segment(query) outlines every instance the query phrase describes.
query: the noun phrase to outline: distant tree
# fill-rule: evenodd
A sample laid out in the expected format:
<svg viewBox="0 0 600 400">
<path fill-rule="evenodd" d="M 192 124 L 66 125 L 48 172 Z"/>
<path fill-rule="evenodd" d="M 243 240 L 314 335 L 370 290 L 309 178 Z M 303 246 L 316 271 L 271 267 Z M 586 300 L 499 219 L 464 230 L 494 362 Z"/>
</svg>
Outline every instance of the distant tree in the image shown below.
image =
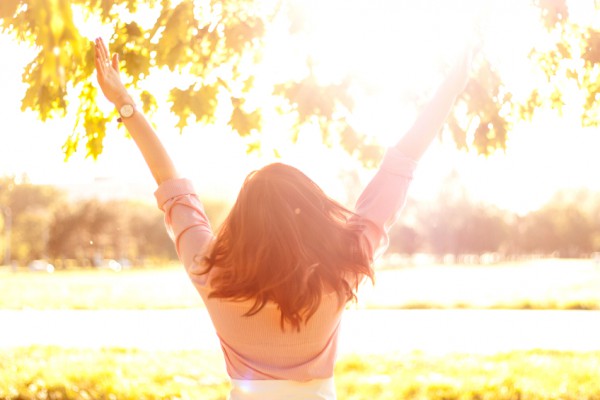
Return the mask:
<svg viewBox="0 0 600 400">
<path fill-rule="evenodd" d="M 53 259 L 77 259 L 80 265 L 100 266 L 108 259 L 129 259 L 134 262 L 141 262 L 145 259 L 172 259 L 176 258 L 172 243 L 165 231 L 162 214 L 155 206 L 127 200 L 100 201 L 96 199 L 75 202 L 72 206 L 62 208 L 55 214 L 49 230 L 48 252 Z"/>
<path fill-rule="evenodd" d="M 50 222 L 54 211 L 64 203 L 65 195 L 52 186 L 29 184 L 27 177 L 2 177 L 0 181 L 0 207 L 10 212 L 11 216 L 11 241 L 10 246 L 13 259 L 23 263 L 45 256 Z"/>
<path fill-rule="evenodd" d="M 81 263 L 85 264 L 89 263 L 85 249 L 89 245 L 89 241 L 83 221 L 77 211 L 77 205 L 67 205 L 56 211 L 49 226 L 48 251 L 50 258 L 55 259 L 77 259 Z M 87 246 L 85 243 L 87 238 Z"/>
<path fill-rule="evenodd" d="M 114 118 L 114 113 L 107 115 L 96 105 L 97 90 L 93 83 L 93 50 L 89 39 L 81 35 L 77 26 L 94 19 L 115 28 L 109 42 L 112 50 L 121 55 L 129 85 L 138 90 L 142 109 L 147 112 L 157 109 L 156 99 L 145 85 L 146 78 L 161 70 L 174 72 L 189 77 L 186 83 L 173 83 L 169 96 L 171 110 L 178 118 L 177 127 L 181 129 L 194 122 L 213 124 L 219 112 L 227 114 L 228 125 L 247 141 L 248 151 L 260 149 L 260 139 L 248 139 L 262 128 L 264 115 L 278 109 L 296 116 L 296 125 L 320 124 L 323 143 L 340 145 L 367 165 L 373 165 L 382 153 L 379 146 L 352 127 L 346 117 L 353 109 L 355 85 L 350 77 L 340 76 L 336 82 L 321 83 L 315 73 L 314 59 L 307 53 L 305 75 L 266 83 L 267 91 L 280 100 L 272 105 L 252 106 L 250 99 L 265 87 L 258 88 L 257 80 L 272 77 L 258 76 L 256 66 L 261 63 L 268 33 L 277 25 L 274 21 L 286 21 L 288 35 L 301 35 L 306 28 L 295 1 L 223 0 L 194 1 L 142 0 L 3 0 L 0 4 L 0 28 L 23 42 L 35 46 L 38 53 L 25 69 L 23 79 L 28 88 L 22 101 L 22 110 L 31 109 L 43 120 L 71 112 L 66 98 L 76 98 L 76 127 L 63 146 L 67 159 L 84 140 L 88 156 L 95 157 L 102 153 L 108 122 Z M 575 88 L 585 99 L 581 107 L 583 126 L 597 126 L 600 103 L 599 90 L 600 34 L 596 27 L 579 25 L 569 17 L 567 0 L 532 0 L 540 11 L 540 21 L 555 40 L 555 47 L 547 48 L 535 45 L 530 58 L 548 77 L 547 85 L 533 90 L 525 102 L 516 101 L 492 62 L 483 59 L 447 125 L 459 148 L 472 148 L 485 155 L 506 147 L 507 134 L 515 121 L 531 118 L 537 108 L 549 106 L 560 111 L 564 103 L 563 92 Z M 154 15 L 153 24 L 142 24 L 142 16 Z M 592 13 L 600 6 L 589 2 Z M 148 9 L 156 10 L 155 14 L 149 14 Z M 390 38 L 389 47 L 396 42 Z"/>
<path fill-rule="evenodd" d="M 404 254 L 411 256 L 418 252 L 423 244 L 423 237 L 416 227 L 403 224 L 399 224 L 390 231 L 390 242 L 389 251 L 397 253 Z"/>
<path fill-rule="evenodd" d="M 165 231 L 163 215 L 161 211 L 153 205 L 141 204 L 128 201 L 126 209 L 126 222 L 130 239 L 129 257 L 133 258 L 137 262 L 142 263 L 149 258 L 168 259 L 175 259 L 177 256 L 174 250 L 173 243 Z"/>
<path fill-rule="evenodd" d="M 595 242 L 598 234 L 597 225 L 598 215 L 592 213 L 598 209 L 600 203 L 592 204 L 578 196 L 567 196 L 562 192 L 553 197 L 548 203 L 538 210 L 532 212 L 521 218 L 519 232 L 520 244 L 524 253 L 556 254 L 562 257 L 580 257 L 590 253 L 596 249 Z M 600 201 L 600 197 L 596 196 L 596 201 Z"/>
<path fill-rule="evenodd" d="M 508 246 L 509 228 L 508 215 L 489 204 L 478 204 L 465 197 L 458 201 L 446 202 L 442 200 L 416 206 L 414 217 L 417 223 L 403 223 L 402 221 L 390 231 L 390 251 L 411 255 L 419 251 L 427 252 L 440 256 L 451 254 L 457 257 L 467 254 L 474 254 L 479 255 L 489 252 L 507 251 Z"/>
<path fill-rule="evenodd" d="M 49 222 L 51 217 L 50 213 L 42 210 L 38 210 L 34 212 L 26 212 L 21 214 L 17 220 L 13 230 L 11 243 L 13 260 L 14 259 L 23 264 L 36 259 L 42 259 L 47 257 L 46 247 L 47 248 Z"/>
<path fill-rule="evenodd" d="M 428 239 L 429 249 L 432 253 L 440 255 L 451 254 L 458 256 L 462 253 L 461 237 L 461 233 L 465 231 L 465 227 L 468 222 L 467 217 L 472 207 L 472 203 L 468 196 L 465 187 L 456 171 L 452 171 L 446 178 L 443 183 L 437 198 L 432 202 L 427 205 L 425 213 L 421 222 L 425 235 Z"/>
<path fill-rule="evenodd" d="M 228 202 L 220 200 L 207 199 L 203 199 L 203 203 L 204 209 L 211 223 L 213 230 L 217 230 L 227 216 L 230 210 L 231 206 Z"/>
<path fill-rule="evenodd" d="M 511 215 L 489 204 L 474 201 L 469 196 L 457 172 L 453 171 L 449 174 L 443 183 L 438 195 L 433 201 L 409 201 L 398 224 L 393 227 L 390 232 L 390 251 L 398 252 L 410 255 L 418 251 L 431 253 L 441 257 L 450 254 L 457 259 L 462 255 L 469 254 L 481 255 L 487 252 L 506 252 L 509 246 L 510 225 Z"/>
</svg>

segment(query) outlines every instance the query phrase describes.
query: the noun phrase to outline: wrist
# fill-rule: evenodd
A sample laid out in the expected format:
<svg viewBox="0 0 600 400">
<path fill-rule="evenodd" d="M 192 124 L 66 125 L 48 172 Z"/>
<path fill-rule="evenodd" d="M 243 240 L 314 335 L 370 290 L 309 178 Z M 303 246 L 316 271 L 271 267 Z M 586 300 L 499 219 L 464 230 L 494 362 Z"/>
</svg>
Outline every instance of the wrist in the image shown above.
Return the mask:
<svg viewBox="0 0 600 400">
<path fill-rule="evenodd" d="M 124 118 L 125 119 L 131 118 L 136 112 L 136 108 L 135 103 L 132 98 L 128 95 L 124 95 L 119 98 L 114 104 L 119 115 L 118 122 L 123 122 Z"/>
<path fill-rule="evenodd" d="M 118 99 L 112 102 L 118 111 L 122 106 L 128 104 L 135 105 L 135 102 L 134 102 L 132 97 L 127 93 L 126 93 L 116 98 Z"/>
</svg>

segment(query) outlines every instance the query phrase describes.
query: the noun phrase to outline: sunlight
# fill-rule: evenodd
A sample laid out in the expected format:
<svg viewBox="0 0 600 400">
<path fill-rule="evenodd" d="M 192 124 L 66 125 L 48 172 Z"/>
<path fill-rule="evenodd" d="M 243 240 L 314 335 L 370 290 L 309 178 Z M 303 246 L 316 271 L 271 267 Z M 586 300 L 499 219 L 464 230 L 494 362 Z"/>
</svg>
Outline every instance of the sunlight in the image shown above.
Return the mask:
<svg viewBox="0 0 600 400">
<path fill-rule="evenodd" d="M 543 27 L 537 22 L 539 10 L 523 1 L 489 1 L 434 2 L 335 0 L 320 2 L 316 1 L 297 2 L 309 32 L 303 37 L 305 50 L 313 57 L 315 71 L 323 81 L 337 82 L 347 74 L 354 79 L 355 110 L 349 118 L 354 127 L 385 146 L 393 145 L 410 126 L 417 113 L 416 103 L 425 101 L 441 81 L 447 69 L 468 45 L 481 46 L 481 53 L 494 65 L 507 89 L 517 101 L 522 100 L 546 79 L 529 60 L 528 53 L 535 44 L 544 44 L 547 39 Z M 448 137 L 441 143 L 435 143 L 422 161 L 413 192 L 421 197 L 431 196 L 443 178 L 441 171 L 457 168 L 476 197 L 523 212 L 539 207 L 556 188 L 547 181 L 537 179 L 536 190 L 529 190 L 534 175 L 553 164 L 549 159 L 555 146 L 549 139 L 557 120 L 552 118 L 544 126 L 544 133 L 537 134 L 530 124 L 519 124 L 510 138 L 510 155 L 496 154 L 486 159 L 470 153 L 465 155 L 454 150 L 454 144 Z M 532 169 L 532 150 L 541 141 L 545 141 L 549 151 L 535 156 L 537 161 Z M 511 176 L 513 187 L 522 189 L 515 191 L 506 189 L 506 176 Z M 340 161 L 335 158 L 330 158 L 332 167 Z"/>
<path fill-rule="evenodd" d="M 256 76 L 254 97 L 248 104 L 274 106 L 270 83 L 304 77 L 307 71 L 305 56 L 311 54 L 315 73 L 322 82 L 336 82 L 346 75 L 353 76 L 354 111 L 348 118 L 356 129 L 385 146 L 394 144 L 413 121 L 417 111 L 416 102 L 428 98 L 443 77 L 444 72 L 466 43 L 481 40 L 483 54 L 494 63 L 507 87 L 517 99 L 525 96 L 542 80 L 526 57 L 533 43 L 541 43 L 543 31 L 537 22 L 536 10 L 520 1 L 444 1 L 340 0 L 292 0 L 304 20 L 303 33 L 290 37 L 288 21 L 276 18 L 267 33 L 271 35 Z M 596 143 L 589 134 L 572 130 L 577 118 L 565 119 L 560 124 L 547 118 L 532 125 L 516 126 L 509 138 L 508 155 L 498 154 L 485 160 L 475 155 L 456 152 L 450 139 L 434 144 L 422 161 L 411 192 L 419 198 L 434 195 L 446 172 L 454 167 L 477 197 L 515 209 L 528 210 L 537 207 L 560 185 L 598 185 L 593 173 L 597 158 L 592 154 Z M 230 132 L 225 122 L 214 126 L 190 126 L 182 136 L 178 135 L 165 93 L 160 94 L 163 81 L 173 83 L 174 76 L 155 70 L 143 85 L 156 95 L 160 105 L 158 113 L 152 117 L 161 137 L 181 167 L 192 179 L 202 182 L 202 189 L 229 199 L 235 195 L 246 173 L 269 162 L 280 160 L 301 168 L 331 195 L 342 200 L 349 190 L 340 181 L 340 174 L 359 169 L 359 164 L 336 146 L 332 149 L 322 144 L 318 127 L 304 127 L 298 143 L 291 144 L 293 116 L 264 115 L 263 133 L 244 138 Z M 41 124 L 32 113 L 20 113 L 18 101 L 26 89 L 17 77 L 34 53 L 26 46 L 2 35 L 1 39 L 12 58 L 0 62 L 3 74 L 18 79 L 8 79 L 0 100 L 7 110 L 8 124 L 20 127 L 18 136 L 6 130 L 1 137 L 11 144 L 0 147 L 0 169 L 19 175 L 24 172 L 36 183 L 61 183 L 90 182 L 97 178 L 143 182 L 152 188 L 152 180 L 134 146 L 117 124 L 111 125 L 105 141 L 105 152 L 96 163 L 86 158 L 83 150 L 66 164 L 62 163 L 61 144 L 74 125 L 73 116 Z M 112 27 L 91 19 L 86 20 L 75 11 L 76 23 L 82 34 L 90 39 L 99 35 L 109 39 Z M 578 172 L 568 176 L 555 161 L 556 154 L 579 141 L 581 148 L 574 151 L 578 159 L 564 155 Z M 581 7 L 573 7 L 572 17 L 584 20 L 592 17 L 581 2 Z M 261 141 L 261 152 L 246 155 L 246 145 L 253 141 Z M 148 25 L 154 17 L 148 13 L 138 17 L 137 22 Z M 99 106 L 108 113 L 113 108 L 99 96 Z M 19 157 L 16 148 L 28 148 L 29 158 Z M 360 170 L 362 184 L 372 172 Z M 545 151 L 532 153 L 543 140 Z M 568 138 L 561 135 L 566 129 L 572 133 Z M 27 160 L 45 160 L 33 165 Z M 176 75 L 185 84 L 186 77 Z"/>
<path fill-rule="evenodd" d="M 365 134 L 374 135 L 383 145 L 389 145 L 398 140 L 398 127 L 411 122 L 415 111 L 415 100 L 424 101 L 435 88 L 447 70 L 468 45 L 481 45 L 486 56 L 497 64 L 510 83 L 523 83 L 523 70 L 527 71 L 527 53 L 537 35 L 532 20 L 535 16 L 529 5 L 513 2 L 486 2 L 470 1 L 452 2 L 360 1 L 337 1 L 318 2 L 302 2 L 311 28 L 306 37 L 307 47 L 316 64 L 315 70 L 324 81 L 335 81 L 346 75 L 351 75 L 356 83 L 357 105 L 353 121 Z"/>
</svg>

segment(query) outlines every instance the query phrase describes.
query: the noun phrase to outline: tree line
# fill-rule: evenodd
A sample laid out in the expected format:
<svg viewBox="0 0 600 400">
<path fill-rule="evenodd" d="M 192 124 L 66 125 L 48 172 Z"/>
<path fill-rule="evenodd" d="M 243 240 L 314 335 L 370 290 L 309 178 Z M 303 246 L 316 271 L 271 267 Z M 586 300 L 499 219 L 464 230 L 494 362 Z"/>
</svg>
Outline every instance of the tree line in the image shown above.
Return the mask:
<svg viewBox="0 0 600 400">
<path fill-rule="evenodd" d="M 400 223 L 393 227 L 390 233 L 390 251 L 411 256 L 418 253 L 434 254 L 440 261 L 444 258 L 456 261 L 467 259 L 478 261 L 485 255 L 494 260 L 518 258 L 533 256 L 571 258 L 589 257 L 600 250 L 600 193 L 584 189 L 559 191 L 541 207 L 523 215 L 471 199 L 464 188 L 453 179 L 449 179 L 434 200 L 427 202 L 409 200 Z"/>
<path fill-rule="evenodd" d="M 0 264 L 15 263 L 23 266 L 37 259 L 46 259 L 58 268 L 73 266 L 101 266 L 104 261 L 111 259 L 125 261 L 134 265 L 157 264 L 176 259 L 174 247 L 164 228 L 162 212 L 152 203 L 128 199 L 112 200 L 86 199 L 71 200 L 65 191 L 53 186 L 36 185 L 11 177 L 0 178 L 0 249 Z M 600 251 L 600 194 L 585 190 L 559 192 L 541 208 L 522 215 L 471 199 L 463 186 L 450 178 L 433 201 L 409 200 L 399 222 L 391 229 L 389 253 L 398 253 L 410 256 L 420 253 L 428 253 L 442 259 L 461 260 L 468 256 L 478 260 L 480 256 L 492 254 L 501 259 L 534 255 L 566 257 L 587 257 Z M 226 202 L 204 201 L 207 214 L 216 229 L 230 208 Z"/>
<path fill-rule="evenodd" d="M 0 264 L 26 265 L 37 259 L 46 259 L 58 268 L 73 266 L 101 266 L 108 260 L 115 260 L 134 265 L 157 264 L 176 259 L 174 247 L 165 230 L 162 213 L 153 203 L 127 199 L 100 200 L 95 198 L 74 200 L 69 198 L 67 192 L 54 186 L 36 185 L 11 177 L 0 178 L 1 237 L 0 242 L 3 251 Z M 206 202 L 207 212 L 217 220 L 225 204 Z"/>
</svg>

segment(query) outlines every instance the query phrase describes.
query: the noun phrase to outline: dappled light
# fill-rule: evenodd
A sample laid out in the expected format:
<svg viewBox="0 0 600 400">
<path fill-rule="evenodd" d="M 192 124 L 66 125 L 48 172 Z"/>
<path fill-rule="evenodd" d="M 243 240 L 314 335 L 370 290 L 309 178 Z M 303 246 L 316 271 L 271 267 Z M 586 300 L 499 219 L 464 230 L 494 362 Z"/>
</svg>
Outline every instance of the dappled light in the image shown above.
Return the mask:
<svg viewBox="0 0 600 400">
<path fill-rule="evenodd" d="M 0 60 L 2 125 L 0 132 L 0 400 L 29 399 L 243 399 L 257 392 L 258 383 L 287 394 L 335 388 L 338 400 L 455 399 L 600 400 L 600 156 L 600 2 L 595 0 L 465 1 L 421 0 L 151 0 L 0 0 Z"/>
</svg>

